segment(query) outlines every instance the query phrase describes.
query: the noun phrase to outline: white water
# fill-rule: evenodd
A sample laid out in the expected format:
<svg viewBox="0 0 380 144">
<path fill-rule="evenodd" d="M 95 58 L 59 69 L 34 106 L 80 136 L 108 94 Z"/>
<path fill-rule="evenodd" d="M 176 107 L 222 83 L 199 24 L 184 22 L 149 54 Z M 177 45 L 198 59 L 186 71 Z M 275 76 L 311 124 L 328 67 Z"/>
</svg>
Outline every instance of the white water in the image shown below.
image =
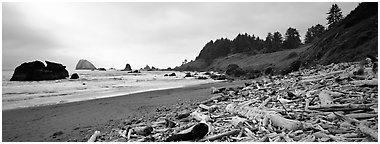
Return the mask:
<svg viewBox="0 0 380 144">
<path fill-rule="evenodd" d="M 77 80 L 72 80 L 68 79 L 48 81 L 35 81 L 29 82 L 9 81 L 14 71 L 3 71 L 2 78 L 2 109 L 5 110 L 23 107 L 28 107 L 42 105 L 46 105 L 70 102 L 117 96 L 134 93 L 154 90 L 167 89 L 214 82 L 216 81 L 210 79 L 204 80 L 198 80 L 193 77 L 184 79 L 185 73 L 179 72 L 175 72 L 177 76 L 173 77 L 164 77 L 164 74 L 169 74 L 173 71 L 143 71 L 142 73 L 134 74 L 123 71 L 74 71 L 74 73 L 78 73 L 80 78 Z"/>
</svg>

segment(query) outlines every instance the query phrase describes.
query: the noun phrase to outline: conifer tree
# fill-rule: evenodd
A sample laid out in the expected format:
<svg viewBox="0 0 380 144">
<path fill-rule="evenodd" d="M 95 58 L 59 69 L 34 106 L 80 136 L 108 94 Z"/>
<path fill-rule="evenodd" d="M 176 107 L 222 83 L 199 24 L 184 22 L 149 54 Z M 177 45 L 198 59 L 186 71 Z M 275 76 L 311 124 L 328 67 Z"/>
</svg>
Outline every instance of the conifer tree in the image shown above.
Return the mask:
<svg viewBox="0 0 380 144">
<path fill-rule="evenodd" d="M 327 25 L 328 23 L 328 29 L 330 29 L 336 25 L 337 23 L 343 19 L 342 11 L 341 10 L 337 4 L 333 4 L 328 13 L 326 14 L 328 14 L 327 21 L 328 19 Z"/>
<path fill-rule="evenodd" d="M 297 30 L 294 28 L 289 27 L 285 35 L 284 47 L 288 49 L 293 49 L 298 47 L 301 43 L 300 36 Z"/>
</svg>

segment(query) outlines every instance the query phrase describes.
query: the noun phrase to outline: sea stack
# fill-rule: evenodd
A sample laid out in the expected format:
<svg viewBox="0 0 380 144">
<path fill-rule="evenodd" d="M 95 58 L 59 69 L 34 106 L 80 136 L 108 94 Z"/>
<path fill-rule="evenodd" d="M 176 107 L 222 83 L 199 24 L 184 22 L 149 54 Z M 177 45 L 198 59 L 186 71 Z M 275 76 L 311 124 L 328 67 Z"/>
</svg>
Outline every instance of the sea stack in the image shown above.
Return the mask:
<svg viewBox="0 0 380 144">
<path fill-rule="evenodd" d="M 77 64 L 75 69 L 78 70 L 95 70 L 96 68 L 92 63 L 86 60 L 82 59 L 77 63 Z"/>
<path fill-rule="evenodd" d="M 123 71 L 132 71 L 131 66 L 128 64 L 127 63 Z"/>
<path fill-rule="evenodd" d="M 67 70 L 66 71 L 66 66 L 63 66 L 62 64 L 46 61 L 46 68 L 44 63 L 40 61 L 36 61 L 32 62 L 26 62 L 17 67 L 16 68 L 13 75 L 12 76 L 11 81 L 32 81 L 51 80 L 64 79 L 70 76 L 69 75 L 69 74 Z"/>
</svg>

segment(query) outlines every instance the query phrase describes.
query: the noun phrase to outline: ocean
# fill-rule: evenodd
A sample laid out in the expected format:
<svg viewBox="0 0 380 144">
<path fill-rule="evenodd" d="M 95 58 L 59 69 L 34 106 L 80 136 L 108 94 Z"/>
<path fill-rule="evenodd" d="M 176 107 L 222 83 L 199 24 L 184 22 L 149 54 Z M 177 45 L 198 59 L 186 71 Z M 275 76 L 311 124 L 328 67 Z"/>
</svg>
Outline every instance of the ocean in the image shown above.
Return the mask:
<svg viewBox="0 0 380 144">
<path fill-rule="evenodd" d="M 203 80 L 194 79 L 194 77 L 184 78 L 185 74 L 184 72 L 165 71 L 143 71 L 140 73 L 129 73 L 125 71 L 96 71 L 76 70 L 69 73 L 78 73 L 80 78 L 76 80 L 67 79 L 44 81 L 9 81 L 13 74 L 13 70 L 2 70 L 2 109 L 4 110 L 45 105 L 50 105 L 71 102 L 118 96 L 135 93 L 149 91 L 167 89 L 215 82 L 217 81 L 211 79 Z M 169 74 L 175 72 L 176 76 L 172 77 L 164 76 L 165 74 Z"/>
</svg>

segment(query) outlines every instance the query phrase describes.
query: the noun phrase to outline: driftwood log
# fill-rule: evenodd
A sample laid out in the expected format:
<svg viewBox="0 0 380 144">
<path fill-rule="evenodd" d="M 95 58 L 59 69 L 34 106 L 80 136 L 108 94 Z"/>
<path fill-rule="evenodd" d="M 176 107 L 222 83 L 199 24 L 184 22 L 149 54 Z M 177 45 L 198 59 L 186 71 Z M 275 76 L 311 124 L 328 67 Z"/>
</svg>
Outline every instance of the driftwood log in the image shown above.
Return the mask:
<svg viewBox="0 0 380 144">
<path fill-rule="evenodd" d="M 96 139 L 99 135 L 100 137 L 100 131 L 95 131 L 93 135 L 92 135 L 88 141 L 89 142 L 95 142 Z"/>
<path fill-rule="evenodd" d="M 270 111 L 264 108 L 252 107 L 249 106 L 250 102 L 245 102 L 240 104 L 236 104 L 232 103 L 226 106 L 226 110 L 231 113 L 233 113 L 241 115 L 251 120 L 262 119 L 266 120 L 267 119 L 271 121 L 273 125 L 287 129 L 292 130 L 297 130 L 302 129 L 303 125 L 300 121 L 287 119 L 282 117 L 281 115 L 273 111 Z M 260 105 L 263 106 L 265 105 Z"/>
<path fill-rule="evenodd" d="M 210 141 L 214 140 L 219 139 L 225 136 L 235 135 L 239 133 L 241 131 L 238 129 L 237 129 L 223 133 L 211 136 L 209 136 L 203 139 L 199 140 L 199 142 Z"/>
</svg>

